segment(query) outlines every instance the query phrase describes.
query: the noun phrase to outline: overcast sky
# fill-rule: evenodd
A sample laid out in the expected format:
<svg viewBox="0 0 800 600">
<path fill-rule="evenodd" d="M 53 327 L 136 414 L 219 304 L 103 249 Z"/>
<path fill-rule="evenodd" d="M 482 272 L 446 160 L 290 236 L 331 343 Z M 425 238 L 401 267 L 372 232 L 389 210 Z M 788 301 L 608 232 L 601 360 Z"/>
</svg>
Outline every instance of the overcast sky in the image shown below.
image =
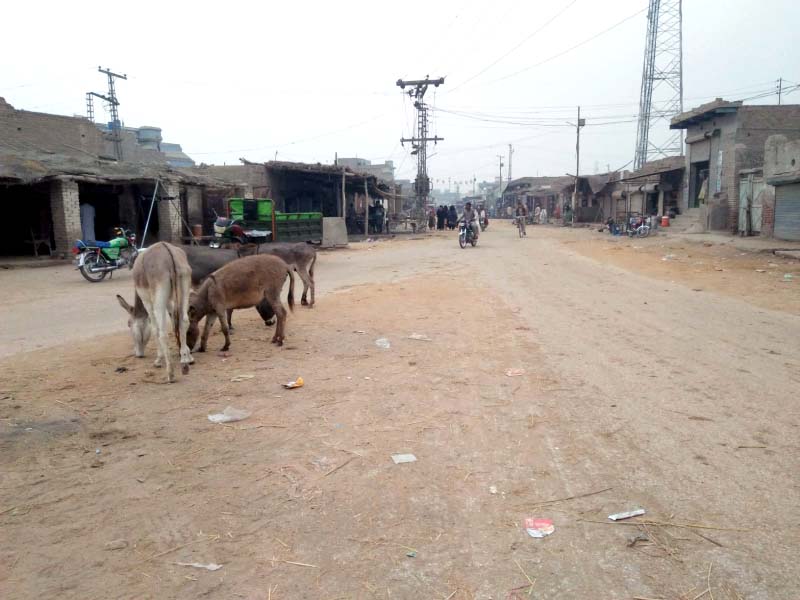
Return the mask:
<svg viewBox="0 0 800 600">
<path fill-rule="evenodd" d="M 431 130 L 446 140 L 429 150 L 429 173 L 434 180 L 492 179 L 498 172 L 498 153 L 507 161 L 508 143 L 514 143 L 513 176 L 575 173 L 575 130 L 567 125 L 580 105 L 588 123 L 582 134 L 581 172 L 621 168 L 633 158 L 648 0 L 521 0 L 288 2 L 102 2 L 91 0 L 82 2 L 11 2 L 5 7 L 0 48 L 0 95 L 17 108 L 63 114 L 85 114 L 85 91 L 106 92 L 107 81 L 96 67 L 102 65 L 129 76 L 117 85 L 121 116 L 127 126 L 158 125 L 166 141 L 179 143 L 197 162 L 237 164 L 241 156 L 253 161 L 278 160 L 332 162 L 335 154 L 396 162 L 398 177 L 414 177 L 416 160 L 399 143 L 399 137 L 412 135 L 414 109 L 395 84 L 397 78 L 446 77 L 445 86 L 429 91 L 426 100 L 438 109 L 466 113 L 469 117 L 435 111 Z M 773 89 L 779 76 L 800 83 L 800 62 L 793 44 L 800 19 L 800 4 L 792 0 L 683 0 L 684 108 L 721 96 L 730 99 L 746 98 Z M 542 118 L 536 126 L 498 123 L 518 119 Z M 800 102 L 800 90 L 786 96 L 784 102 Z M 775 104 L 776 95 L 752 101 Z M 107 118 L 98 102 L 97 120 Z"/>
</svg>

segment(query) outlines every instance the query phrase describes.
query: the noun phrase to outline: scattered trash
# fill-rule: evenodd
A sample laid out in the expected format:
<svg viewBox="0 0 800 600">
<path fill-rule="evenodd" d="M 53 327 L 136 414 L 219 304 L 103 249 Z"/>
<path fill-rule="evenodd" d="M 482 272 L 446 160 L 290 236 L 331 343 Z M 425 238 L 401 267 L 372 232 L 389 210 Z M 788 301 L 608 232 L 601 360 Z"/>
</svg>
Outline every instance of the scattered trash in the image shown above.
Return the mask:
<svg viewBox="0 0 800 600">
<path fill-rule="evenodd" d="M 122 549 L 127 548 L 129 544 L 127 540 L 123 539 L 113 540 L 108 542 L 104 545 L 104 549 L 109 551 Z"/>
<path fill-rule="evenodd" d="M 196 568 L 203 569 L 210 571 L 216 571 L 222 568 L 223 565 L 212 563 L 204 564 L 195 562 L 191 563 L 177 562 L 176 564 L 179 566 L 184 566 Z"/>
<path fill-rule="evenodd" d="M 775 263 L 768 263 L 768 267 L 773 268 L 777 268 L 779 265 Z"/>
<path fill-rule="evenodd" d="M 249 411 L 237 409 L 230 406 L 227 406 L 222 413 L 210 414 L 208 416 L 208 420 L 214 423 L 224 423 L 240 421 L 246 419 L 253 414 Z"/>
<path fill-rule="evenodd" d="M 95 454 L 98 454 L 98 456 L 101 452 L 100 448 L 96 448 L 95 450 Z"/>
<path fill-rule="evenodd" d="M 416 462 L 418 460 L 414 454 L 392 454 L 392 459 L 395 464 L 399 464 Z"/>
<path fill-rule="evenodd" d="M 116 373 L 123 373 L 128 371 L 128 368 L 123 366 L 119 366 L 121 367 L 117 367 L 115 370 Z"/>
<path fill-rule="evenodd" d="M 755 269 L 755 271 L 761 273 L 765 273 L 766 271 L 766 269 Z"/>
<path fill-rule="evenodd" d="M 785 281 L 789 281 L 793 279 L 793 275 L 789 273 L 785 273 L 783 278 Z"/>
<path fill-rule="evenodd" d="M 239 382 L 248 380 L 252 379 L 256 376 L 252 374 L 240 374 L 231 378 L 230 382 Z"/>
<path fill-rule="evenodd" d="M 720 267 L 715 267 L 715 271 L 719 271 L 720 272 L 724 271 L 724 269 Z"/>
<path fill-rule="evenodd" d="M 634 509 L 634 510 L 623 512 L 613 514 L 608 516 L 608 519 L 615 521 L 626 519 L 637 516 L 645 515 L 645 509 Z"/>
<path fill-rule="evenodd" d="M 354 330 L 353 333 L 360 334 L 366 334 L 366 331 L 362 330 Z"/>
<path fill-rule="evenodd" d="M 371 380 L 372 378 L 368 376 L 366 376 L 365 375 L 364 380 Z"/>
<path fill-rule="evenodd" d="M 433 341 L 431 340 L 433 339 L 426 335 L 417 333 L 413 333 L 407 337 L 410 339 L 420 341 Z"/>
<path fill-rule="evenodd" d="M 650 541 L 646 535 L 642 534 L 638 534 L 634 536 L 629 538 L 628 537 L 627 547 L 633 547 L 639 542 L 646 542 Z"/>
<path fill-rule="evenodd" d="M 415 551 L 410 551 L 406 553 L 406 556 L 412 558 L 416 558 L 417 556 L 417 552 Z"/>
<path fill-rule="evenodd" d="M 385 349 L 389 349 L 391 346 L 390 340 L 386 338 L 379 338 L 375 340 L 375 345 L 380 348 Z"/>
<path fill-rule="evenodd" d="M 524 526 L 529 535 L 534 538 L 542 538 L 548 536 L 554 532 L 555 528 L 551 519 L 539 518 L 532 518 L 530 517 L 525 519 Z"/>
<path fill-rule="evenodd" d="M 512 369 L 508 369 L 505 371 L 505 375 L 509 377 L 511 377 L 520 376 L 525 374 L 525 369 L 519 368 L 516 368 Z"/>
<path fill-rule="evenodd" d="M 293 389 L 300 388 L 304 386 L 304 381 L 302 377 L 297 377 L 297 379 L 283 384 L 286 389 Z"/>
<path fill-rule="evenodd" d="M 229 357 L 232 355 L 227 351 L 219 351 L 217 354 L 218 357 L 225 358 Z"/>
<path fill-rule="evenodd" d="M 674 254 L 667 254 L 662 257 L 662 261 L 667 261 L 676 259 L 678 257 Z"/>
<path fill-rule="evenodd" d="M 490 494 L 495 495 L 498 493 L 497 487 L 493 485 L 489 487 L 489 492 Z"/>
</svg>

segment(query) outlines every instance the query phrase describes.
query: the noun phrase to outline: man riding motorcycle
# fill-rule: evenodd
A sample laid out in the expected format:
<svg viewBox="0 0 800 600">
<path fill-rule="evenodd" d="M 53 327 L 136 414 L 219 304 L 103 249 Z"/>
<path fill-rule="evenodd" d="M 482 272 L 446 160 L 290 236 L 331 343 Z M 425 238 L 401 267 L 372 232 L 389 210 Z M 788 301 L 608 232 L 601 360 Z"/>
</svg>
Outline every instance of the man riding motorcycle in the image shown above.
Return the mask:
<svg viewBox="0 0 800 600">
<path fill-rule="evenodd" d="M 472 202 L 467 202 L 464 207 L 462 214 L 459 218 L 459 221 L 465 222 L 472 230 L 475 241 L 478 240 L 480 228 L 478 224 L 478 213 L 472 206 Z"/>
</svg>

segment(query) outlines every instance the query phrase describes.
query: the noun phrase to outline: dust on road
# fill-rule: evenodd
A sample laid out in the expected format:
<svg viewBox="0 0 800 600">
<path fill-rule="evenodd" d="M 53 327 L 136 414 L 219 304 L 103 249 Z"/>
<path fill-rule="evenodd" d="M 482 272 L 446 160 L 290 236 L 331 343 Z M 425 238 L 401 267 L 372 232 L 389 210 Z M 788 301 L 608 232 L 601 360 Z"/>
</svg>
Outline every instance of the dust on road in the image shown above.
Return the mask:
<svg viewBox="0 0 800 600">
<path fill-rule="evenodd" d="M 798 343 L 800 323 L 796 311 L 770 310 L 745 293 L 735 298 L 708 288 L 700 294 L 681 278 L 654 278 L 576 252 L 586 233 L 536 228 L 522 241 L 496 221 L 474 249 L 459 250 L 452 236 L 378 245 L 322 256 L 318 273 L 323 295 L 314 310 L 300 309 L 289 319 L 287 345 L 276 350 L 253 310 L 240 315 L 230 357 L 216 355 L 222 337 L 216 334 L 190 375 L 170 387 L 147 360 L 130 358 L 130 341 L 123 332 L 5 358 L 0 365 L 0 440 L 3 465 L 0 494 L 0 594 L 4 597 L 108 598 L 172 597 L 311 598 L 522 598 L 550 598 L 693 598 L 710 587 L 715 598 L 795 598 L 798 594 L 795 561 L 798 544 Z M 528 537 L 521 524 L 528 515 L 553 518 L 557 531 L 542 541 Z M 239 424 L 213 425 L 205 416 L 229 405 L 254 412 Z M 608 524 L 607 514 L 641 506 L 650 524 Z M 211 572 L 179 566 L 180 562 L 219 563 L 223 569 Z M 303 375 L 307 387 L 287 392 L 279 383 Z M 393 465 L 393 453 L 415 453 L 417 463 Z M 519 378 L 504 375 L 508 368 L 525 369 Z M 381 336 L 390 340 L 389 350 L 374 345 Z M 426 334 L 432 341 L 409 340 L 411 333 Z"/>
</svg>

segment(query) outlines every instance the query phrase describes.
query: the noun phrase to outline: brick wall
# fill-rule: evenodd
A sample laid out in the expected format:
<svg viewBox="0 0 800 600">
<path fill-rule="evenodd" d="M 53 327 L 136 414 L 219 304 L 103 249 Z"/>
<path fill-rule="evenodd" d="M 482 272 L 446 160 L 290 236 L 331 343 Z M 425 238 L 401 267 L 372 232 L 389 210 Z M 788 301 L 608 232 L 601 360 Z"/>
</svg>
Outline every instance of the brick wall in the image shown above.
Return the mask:
<svg viewBox="0 0 800 600">
<path fill-rule="evenodd" d="M 742 106 L 737 113 L 737 130 L 735 142 L 735 163 L 732 167 L 733 171 L 733 179 L 729 196 L 731 230 L 735 232 L 738 225 L 739 187 L 739 178 L 738 174 L 740 170 L 762 167 L 765 161 L 765 143 L 771 135 L 784 134 L 791 139 L 800 138 L 800 105 L 783 105 L 781 106 Z M 770 212 L 770 236 L 774 219 L 774 204 L 768 208 L 764 207 L 764 222 L 766 223 L 768 209 Z"/>
<path fill-rule="evenodd" d="M 90 156 L 114 157 L 114 148 L 110 135 L 100 130 L 96 125 L 85 118 L 18 110 L 0 98 L 0 150 L 12 152 L 49 152 L 86 159 Z M 166 164 L 166 156 L 159 152 L 143 148 L 138 145 L 135 133 L 122 131 L 123 160 L 151 164 Z"/>
<path fill-rule="evenodd" d="M 163 189 L 161 195 L 174 197 L 172 201 L 165 199 L 158 203 L 159 235 L 159 240 L 169 242 L 180 245 L 183 226 L 181 219 L 180 208 L 180 184 L 173 182 L 162 182 Z"/>
<path fill-rule="evenodd" d="M 50 201 L 56 252 L 60 254 L 69 252 L 75 240 L 81 239 L 81 228 L 78 183 L 70 180 L 58 180 L 52 182 L 50 190 Z"/>
</svg>

